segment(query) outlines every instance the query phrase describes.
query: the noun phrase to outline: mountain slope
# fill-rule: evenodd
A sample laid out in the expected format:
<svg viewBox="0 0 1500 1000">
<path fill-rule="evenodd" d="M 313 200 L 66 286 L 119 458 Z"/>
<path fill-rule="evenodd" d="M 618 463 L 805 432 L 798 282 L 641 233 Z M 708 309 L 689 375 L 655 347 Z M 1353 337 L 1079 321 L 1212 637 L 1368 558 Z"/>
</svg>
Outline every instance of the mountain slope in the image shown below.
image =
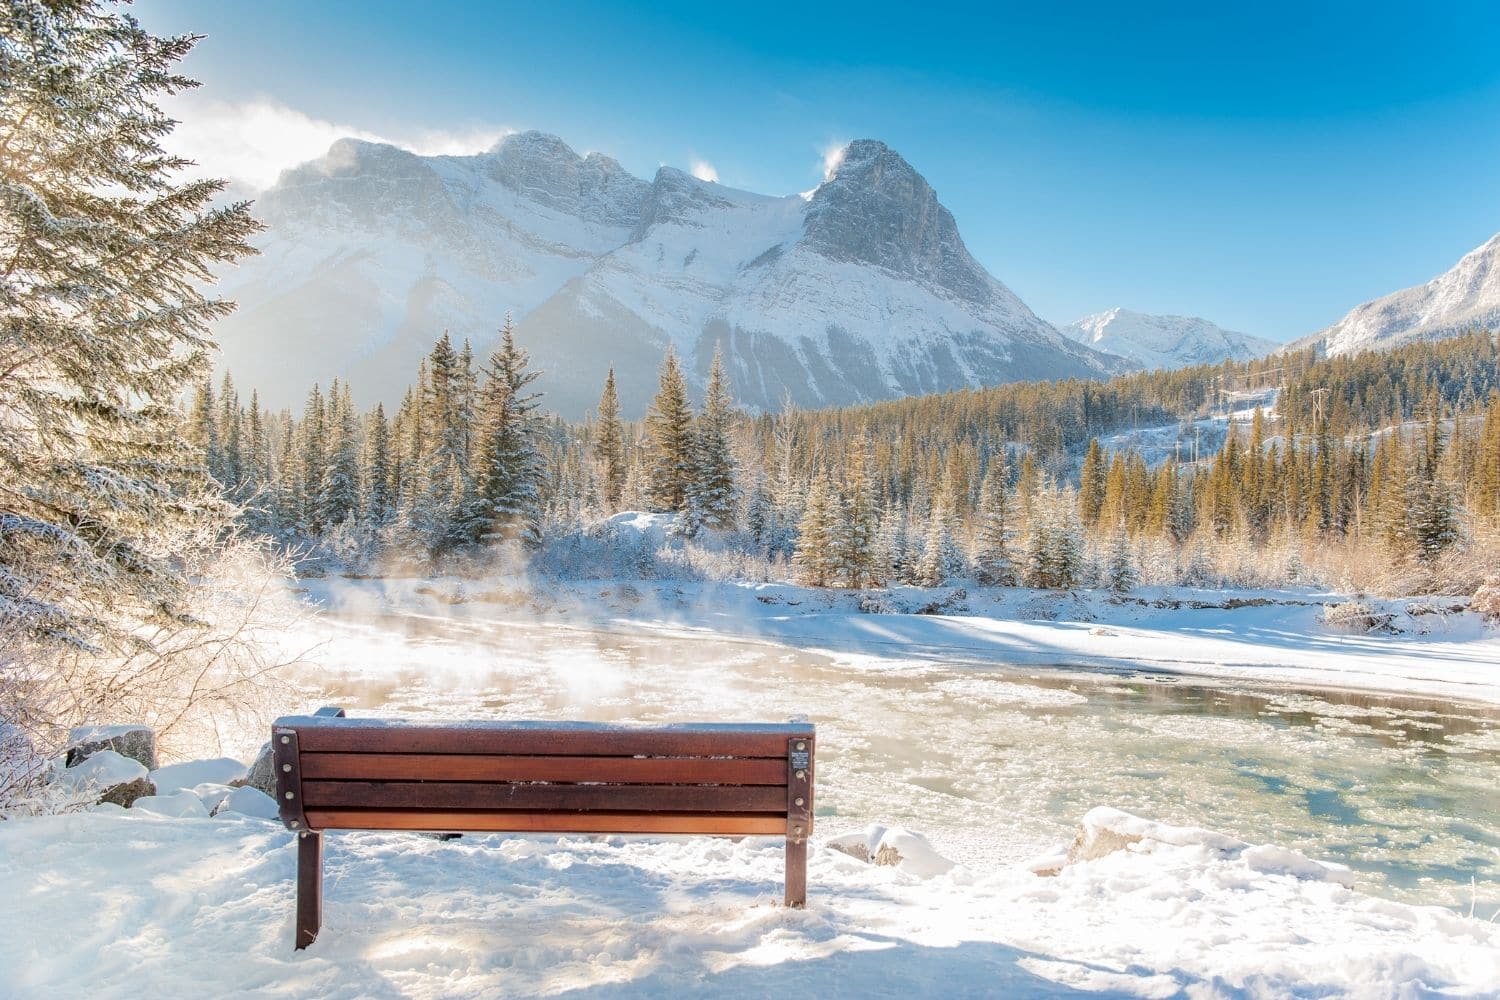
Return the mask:
<svg viewBox="0 0 1500 1000">
<path fill-rule="evenodd" d="M 1205 319 L 1185 316 L 1144 314 L 1117 307 L 1079 320 L 1059 329 L 1065 335 L 1096 350 L 1125 358 L 1147 369 L 1167 369 L 1217 363 L 1227 360 L 1242 361 L 1268 354 L 1280 346 L 1275 342 L 1247 334 L 1226 330 Z"/>
<path fill-rule="evenodd" d="M 1484 244 L 1462 257 L 1452 269 L 1422 284 L 1358 305 L 1334 325 L 1293 343 L 1292 348 L 1318 347 L 1329 355 L 1386 349 L 1415 341 L 1439 339 L 1476 329 L 1500 330 L 1500 233 Z"/>
<path fill-rule="evenodd" d="M 341 139 L 323 158 L 287 172 L 256 206 L 268 226 L 260 256 L 226 276 L 222 289 L 241 309 L 220 327 L 226 367 L 273 406 L 292 404 L 312 381 L 346 377 L 362 400 L 392 402 L 413 376 L 419 359 L 444 328 L 471 341 L 482 356 L 507 311 L 517 318 L 517 337 L 547 374 L 538 384 L 555 410 L 574 417 L 593 405 L 608 365 L 615 364 L 626 409 L 639 413 L 650 396 L 661 355 L 670 345 L 685 357 L 690 376 L 701 381 L 716 346 L 724 348 L 737 397 L 750 407 L 841 404 L 1014 380 L 1109 374 L 1126 366 L 1061 336 L 969 256 L 951 216 L 924 179 L 886 145 L 869 140 L 851 143 L 837 172 L 808 196 L 769 197 L 705 182 L 668 167 L 646 183 L 599 153 L 581 157 L 556 137 L 527 133 L 507 137 L 486 153 L 463 157 L 422 157 L 388 146 Z"/>
</svg>

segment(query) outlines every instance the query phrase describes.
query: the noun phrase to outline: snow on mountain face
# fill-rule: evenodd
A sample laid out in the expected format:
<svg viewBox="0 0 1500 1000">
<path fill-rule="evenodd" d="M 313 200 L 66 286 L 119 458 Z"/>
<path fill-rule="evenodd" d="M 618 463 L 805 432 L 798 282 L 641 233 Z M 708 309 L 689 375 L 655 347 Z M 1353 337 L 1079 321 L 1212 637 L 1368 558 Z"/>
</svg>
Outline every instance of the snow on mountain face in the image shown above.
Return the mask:
<svg viewBox="0 0 1500 1000">
<path fill-rule="evenodd" d="M 1452 269 L 1420 286 L 1409 288 L 1357 306 L 1332 326 L 1290 345 L 1295 348 L 1317 346 L 1330 356 L 1369 350 L 1382 350 L 1417 341 L 1442 339 L 1475 329 L 1500 330 L 1500 233 L 1463 257 Z"/>
<path fill-rule="evenodd" d="M 398 399 L 430 345 L 446 329 L 486 353 L 507 311 L 516 318 L 518 339 L 546 373 L 539 383 L 551 408 L 574 417 L 594 405 L 607 368 L 614 364 L 627 412 L 640 413 L 653 391 L 661 354 L 670 344 L 686 359 L 689 375 L 701 381 L 716 347 L 723 347 L 738 399 L 749 407 L 842 404 L 1029 378 L 1103 375 L 1126 366 L 1061 336 L 970 257 L 948 212 L 922 177 L 886 145 L 866 140 L 851 143 L 837 172 L 809 196 L 770 197 L 736 190 L 665 167 L 648 184 L 597 152 L 581 157 L 558 138 L 532 132 L 510 136 L 478 155 L 423 157 L 386 145 L 340 139 L 324 157 L 288 171 L 255 205 L 269 229 L 259 242 L 262 254 L 225 275 L 219 291 L 241 307 L 218 328 L 225 366 L 243 388 L 258 387 L 267 406 L 294 405 L 311 382 L 347 378 L 362 403 Z"/>
<path fill-rule="evenodd" d="M 1060 329 L 1062 333 L 1099 351 L 1123 357 L 1147 369 L 1167 369 L 1219 363 L 1225 360 L 1243 361 L 1268 354 L 1280 345 L 1272 341 L 1224 329 L 1205 319 L 1194 317 L 1143 314 L 1119 308 L 1088 316 Z"/>
</svg>

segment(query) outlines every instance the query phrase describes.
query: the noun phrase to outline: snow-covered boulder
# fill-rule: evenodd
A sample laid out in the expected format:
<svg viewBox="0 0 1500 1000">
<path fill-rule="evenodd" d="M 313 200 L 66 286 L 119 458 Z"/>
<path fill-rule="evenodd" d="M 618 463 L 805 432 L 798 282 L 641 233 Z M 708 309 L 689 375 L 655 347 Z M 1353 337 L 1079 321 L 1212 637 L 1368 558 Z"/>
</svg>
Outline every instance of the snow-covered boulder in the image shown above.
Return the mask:
<svg viewBox="0 0 1500 1000">
<path fill-rule="evenodd" d="M 247 769 L 242 762 L 229 758 L 210 759 L 190 761 L 163 766 L 151 772 L 151 777 L 160 795 L 208 783 L 226 785 L 245 776 Z"/>
<path fill-rule="evenodd" d="M 149 795 L 138 798 L 131 805 L 132 811 L 146 812 L 173 818 L 205 818 L 210 814 L 198 796 L 188 790 L 182 790 L 168 795 Z"/>
<path fill-rule="evenodd" d="M 1331 882 L 1351 888 L 1354 883 L 1354 874 L 1347 866 L 1310 859 L 1295 851 L 1272 845 L 1253 846 L 1244 841 L 1216 832 L 1155 822 L 1109 807 L 1098 807 L 1086 814 L 1071 845 L 1031 862 L 1028 867 L 1038 875 L 1057 875 L 1067 866 L 1106 858 L 1119 853 L 1151 854 L 1160 851 L 1192 852 L 1219 862 L 1239 863 L 1255 873 L 1287 876 L 1305 881 Z"/>
<path fill-rule="evenodd" d="M 211 814 L 215 816 L 228 813 L 235 813 L 262 819 L 274 820 L 279 818 L 279 810 L 276 801 L 271 797 L 253 787 L 246 786 L 235 789 L 221 801 Z"/>
<path fill-rule="evenodd" d="M 1070 864 L 1097 859 L 1146 841 L 1178 846 L 1197 845 L 1225 853 L 1245 850 L 1250 845 L 1231 837 L 1198 828 L 1173 826 L 1148 820 L 1111 807 L 1096 807 L 1084 816 L 1079 830 L 1066 855 L 1066 863 Z"/>
<path fill-rule="evenodd" d="M 262 747 L 255 759 L 242 777 L 228 782 L 233 786 L 244 786 L 254 788 L 273 798 L 276 796 L 278 783 L 272 746 L 268 741 Z"/>
<path fill-rule="evenodd" d="M 92 753 L 75 765 L 62 770 L 55 781 L 62 789 L 76 794 L 92 796 L 96 802 L 111 803 L 128 807 L 141 797 L 154 795 L 155 789 L 145 765 L 112 749 L 102 749 Z"/>
<path fill-rule="evenodd" d="M 905 873 L 921 878 L 928 878 L 949 873 L 955 868 L 955 863 L 939 854 L 923 835 L 898 827 L 889 828 L 876 823 L 861 832 L 833 838 L 825 842 L 825 846 L 876 866 L 892 866 Z"/>
<path fill-rule="evenodd" d="M 148 726 L 124 725 L 90 726 L 75 728 L 70 732 L 65 762 L 69 768 L 102 750 L 111 750 L 139 762 L 148 770 L 155 770 L 158 766 L 155 734 Z"/>
</svg>

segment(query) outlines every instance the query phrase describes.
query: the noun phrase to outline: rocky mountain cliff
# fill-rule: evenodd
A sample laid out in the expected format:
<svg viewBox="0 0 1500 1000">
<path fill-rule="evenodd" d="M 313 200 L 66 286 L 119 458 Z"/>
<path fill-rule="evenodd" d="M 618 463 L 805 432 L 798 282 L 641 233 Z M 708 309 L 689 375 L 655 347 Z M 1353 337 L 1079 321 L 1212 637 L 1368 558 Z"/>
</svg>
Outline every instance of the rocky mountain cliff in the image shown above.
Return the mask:
<svg viewBox="0 0 1500 1000">
<path fill-rule="evenodd" d="M 268 406 L 296 404 L 311 382 L 347 378 L 362 403 L 396 400 L 434 339 L 445 329 L 471 340 L 482 357 L 507 311 L 516 318 L 519 339 L 546 373 L 538 383 L 552 409 L 576 417 L 594 405 L 607 367 L 615 365 L 627 413 L 640 413 L 650 396 L 661 355 L 670 345 L 687 360 L 690 375 L 701 380 L 716 347 L 724 349 L 738 399 L 751 408 L 843 404 L 1022 379 L 1110 374 L 1130 364 L 1064 338 L 973 259 L 932 187 L 903 159 L 879 141 L 850 143 L 836 172 L 809 194 L 771 197 L 739 191 L 664 167 L 647 183 L 603 154 L 581 156 L 556 137 L 533 132 L 508 136 L 486 153 L 425 158 L 390 146 L 341 139 L 321 158 L 286 172 L 255 206 L 269 228 L 260 241 L 262 254 L 226 276 L 220 290 L 241 306 L 219 329 L 225 364 L 242 386 L 259 388 Z"/>
</svg>

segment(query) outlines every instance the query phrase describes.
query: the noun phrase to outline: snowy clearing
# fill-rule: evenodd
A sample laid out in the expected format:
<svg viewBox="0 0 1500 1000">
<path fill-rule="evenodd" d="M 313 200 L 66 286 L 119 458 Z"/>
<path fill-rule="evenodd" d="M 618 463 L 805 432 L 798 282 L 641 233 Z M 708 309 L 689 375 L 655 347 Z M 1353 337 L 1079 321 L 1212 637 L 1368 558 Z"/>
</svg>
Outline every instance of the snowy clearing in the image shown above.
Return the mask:
<svg viewBox="0 0 1500 1000">
<path fill-rule="evenodd" d="M 1307 859 L 1278 849 L 1249 848 L 1201 831 L 1136 826 L 1148 839 L 1048 878 L 1019 867 L 977 871 L 961 867 L 927 878 L 818 847 L 811 852 L 809 909 L 780 908 L 780 841 L 471 837 L 445 843 L 413 835 L 337 833 L 328 837 L 325 917 L 321 937 L 304 953 L 292 951 L 294 850 L 290 834 L 273 822 L 248 818 L 181 818 L 110 810 L 7 823 L 0 830 L 0 963 L 11 996 L 198 996 L 206 993 L 288 997 L 660 996 L 688 989 L 696 995 L 953 996 L 1259 997 L 1280 996 L 1490 996 L 1500 989 L 1500 926 L 1438 909 L 1409 906 L 1352 892 Z"/>
</svg>

